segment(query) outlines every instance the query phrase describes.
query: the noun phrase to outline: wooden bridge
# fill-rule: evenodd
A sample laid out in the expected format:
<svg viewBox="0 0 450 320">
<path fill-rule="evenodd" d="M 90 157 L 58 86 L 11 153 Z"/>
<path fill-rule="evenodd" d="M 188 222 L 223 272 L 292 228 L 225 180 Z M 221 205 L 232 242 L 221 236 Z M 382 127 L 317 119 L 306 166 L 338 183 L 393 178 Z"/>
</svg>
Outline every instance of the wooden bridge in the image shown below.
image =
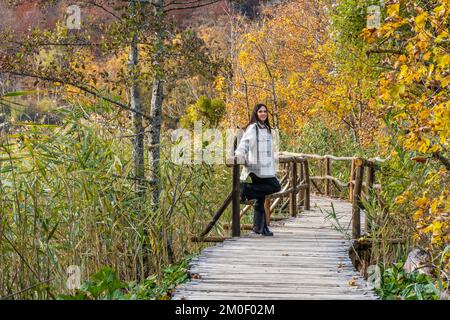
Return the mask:
<svg viewBox="0 0 450 320">
<path fill-rule="evenodd" d="M 177 288 L 172 297 L 176 299 L 378 299 L 370 286 L 355 268 L 358 258 L 351 259 L 350 256 L 359 257 L 355 245 L 363 232 L 370 228 L 370 220 L 364 215 L 362 198 L 373 194 L 381 186 L 374 184 L 378 159 L 364 159 L 352 157 L 323 156 L 283 152 L 279 154 L 281 191 L 268 197 L 274 200 L 270 208 L 272 212 L 277 208 L 281 211 L 288 206 L 290 216 L 283 219 L 275 218 L 271 225 L 274 236 L 269 237 L 253 234 L 241 235 L 241 229 L 250 230 L 252 225 L 240 225 L 241 218 L 251 207 L 251 201 L 241 210 L 239 200 L 239 165 L 233 162 L 233 189 L 200 236 L 193 237 L 192 241 L 221 242 L 215 246 L 207 248 L 190 264 L 191 281 Z M 231 237 L 207 237 L 208 234 L 231 202 L 232 206 Z M 331 160 L 351 162 L 349 182 L 345 183 L 331 175 Z M 315 160 L 324 161 L 325 174 L 321 176 L 311 176 L 309 163 Z M 347 199 L 342 199 L 342 193 L 345 187 L 349 188 Z M 311 195 L 311 186 L 315 188 L 317 194 Z M 339 193 L 341 197 L 337 197 L 332 193 Z M 365 167 L 367 172 L 364 180 Z M 364 222 L 361 227 L 361 217 Z"/>
</svg>

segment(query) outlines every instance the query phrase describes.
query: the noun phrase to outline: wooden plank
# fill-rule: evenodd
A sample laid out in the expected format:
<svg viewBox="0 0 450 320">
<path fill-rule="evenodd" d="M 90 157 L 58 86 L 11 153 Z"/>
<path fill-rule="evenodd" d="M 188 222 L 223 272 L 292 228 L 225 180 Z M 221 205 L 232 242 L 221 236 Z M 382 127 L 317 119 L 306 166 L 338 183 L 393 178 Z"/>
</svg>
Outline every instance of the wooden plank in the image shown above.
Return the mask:
<svg viewBox="0 0 450 320">
<path fill-rule="evenodd" d="M 264 278 L 261 278 L 261 274 L 256 274 L 250 270 L 243 270 L 243 274 L 242 278 L 247 279 L 267 279 L 269 280 L 273 278 L 281 281 L 285 280 L 290 281 L 295 281 L 296 278 L 309 277 L 319 277 L 328 278 L 345 277 L 349 276 L 352 277 L 355 275 L 354 268 L 337 268 L 324 270 L 319 268 L 319 270 L 312 268 L 304 269 L 306 268 L 299 269 L 297 268 L 295 273 L 296 277 L 288 276 L 291 274 L 288 272 L 281 277 L 279 272 L 272 271 L 272 272 L 269 271 L 264 273 Z M 220 274 L 221 270 L 208 269 L 210 270 L 204 270 L 197 273 L 192 271 L 191 274 L 201 275 L 202 278 L 207 279 L 215 279 L 213 278 L 240 280 L 241 277 L 237 277 L 235 276 L 241 272 L 234 273 Z"/>
<path fill-rule="evenodd" d="M 194 294 L 188 294 L 184 296 L 179 297 L 177 296 L 172 299 L 177 300 L 237 300 L 373 300 L 375 299 L 370 297 L 366 297 L 343 295 L 339 296 L 321 295 L 292 295 L 288 296 L 284 295 L 277 295 L 265 296 L 243 295 L 245 296 L 233 294 L 231 295 L 222 294 L 220 295 L 216 294 L 212 295 L 208 293 L 209 294 L 200 294 L 196 293 Z"/>
<path fill-rule="evenodd" d="M 203 281 L 200 283 L 191 283 L 188 288 L 186 286 L 187 291 L 199 291 L 222 292 L 234 292 L 253 293 L 264 292 L 268 294 L 273 293 L 290 293 L 294 292 L 309 293 L 345 294 L 350 292 L 354 294 L 357 293 L 362 294 L 369 289 L 363 287 L 344 285 L 324 284 L 321 286 L 315 283 L 289 284 L 284 284 L 283 286 L 277 285 L 262 284 L 240 285 L 237 283 L 207 283 Z"/>
<path fill-rule="evenodd" d="M 264 287 L 256 288 L 249 288 L 246 291 L 245 288 L 241 288 L 238 290 L 233 290 L 233 288 L 221 288 L 220 286 L 216 287 L 203 288 L 199 287 L 197 288 L 193 286 L 193 290 L 185 290 L 183 291 L 189 294 L 199 292 L 209 293 L 212 295 L 217 294 L 231 293 L 235 295 L 246 295 L 259 296 L 263 298 L 273 295 L 295 295 L 299 297 L 303 295 L 317 295 L 334 296 L 337 298 L 343 295 L 352 295 L 354 298 L 363 297 L 371 294 L 367 292 L 365 296 L 365 290 L 357 289 L 346 289 L 333 288 L 333 290 L 325 291 L 327 290 L 310 290 L 313 288 L 305 288 L 291 289 L 291 291 L 279 290 L 267 288 L 267 292 Z M 184 292 L 180 290 L 180 293 Z"/>
<path fill-rule="evenodd" d="M 274 237 L 265 237 L 249 234 L 236 238 L 232 238 L 204 250 L 200 256 L 192 260 L 189 266 L 189 273 L 196 276 L 192 281 L 177 288 L 172 299 L 320 299 L 377 299 L 376 295 L 356 271 L 348 256 L 348 250 L 352 242 L 334 228 L 336 221 L 326 218 L 326 213 L 320 210 L 330 210 L 332 202 L 344 232 L 351 232 L 352 204 L 339 200 L 314 196 L 309 199 L 314 204 L 312 210 L 304 211 L 299 217 L 286 219 L 271 226 Z M 349 286 L 349 282 L 354 280 L 359 286 Z"/>
<path fill-rule="evenodd" d="M 287 300 L 305 300 L 310 299 L 319 300 L 326 300 L 331 299 L 336 300 L 373 300 L 378 298 L 371 294 L 359 294 L 333 295 L 333 293 L 322 294 L 306 293 L 287 293 L 266 295 L 254 293 L 248 293 L 244 294 L 240 293 L 218 292 L 219 293 L 203 292 L 198 291 L 196 292 L 187 292 L 183 291 L 182 293 L 174 295 L 175 300 L 181 299 L 222 300 L 271 300 L 280 300 L 278 299 Z"/>
<path fill-rule="evenodd" d="M 373 298 L 367 297 L 352 296 L 346 295 L 337 296 L 317 295 L 295 295 L 287 296 L 271 295 L 270 297 L 266 295 L 266 297 L 249 295 L 241 296 L 235 294 L 233 295 L 216 295 L 218 294 L 213 295 L 209 294 L 190 294 L 183 296 L 179 297 L 177 296 L 172 299 L 177 300 L 235 300 L 373 300 Z"/>
<path fill-rule="evenodd" d="M 191 236 L 190 239 L 193 242 L 222 242 L 228 239 L 229 239 L 229 237 L 215 236 L 203 237 L 195 236 Z"/>
</svg>

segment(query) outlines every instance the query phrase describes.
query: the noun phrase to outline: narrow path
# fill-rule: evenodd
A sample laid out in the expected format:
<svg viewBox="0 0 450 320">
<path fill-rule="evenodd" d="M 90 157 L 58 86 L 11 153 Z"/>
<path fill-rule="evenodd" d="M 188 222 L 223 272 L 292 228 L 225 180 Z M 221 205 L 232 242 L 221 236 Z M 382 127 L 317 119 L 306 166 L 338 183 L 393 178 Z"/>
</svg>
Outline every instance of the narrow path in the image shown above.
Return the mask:
<svg viewBox="0 0 450 320">
<path fill-rule="evenodd" d="M 345 201 L 323 197 L 311 196 L 311 210 L 302 212 L 296 217 L 276 223 L 271 227 L 274 233 L 273 238 L 250 234 L 224 241 L 218 245 L 203 250 L 200 256 L 191 262 L 190 271 L 193 280 L 179 287 L 172 297 L 176 300 L 185 299 L 335 299 L 377 299 L 376 295 L 354 268 L 348 255 L 350 243 L 342 233 L 337 231 L 333 225 L 337 225 L 336 220 L 326 218 L 332 202 L 341 227 L 351 233 L 351 204 Z"/>
</svg>

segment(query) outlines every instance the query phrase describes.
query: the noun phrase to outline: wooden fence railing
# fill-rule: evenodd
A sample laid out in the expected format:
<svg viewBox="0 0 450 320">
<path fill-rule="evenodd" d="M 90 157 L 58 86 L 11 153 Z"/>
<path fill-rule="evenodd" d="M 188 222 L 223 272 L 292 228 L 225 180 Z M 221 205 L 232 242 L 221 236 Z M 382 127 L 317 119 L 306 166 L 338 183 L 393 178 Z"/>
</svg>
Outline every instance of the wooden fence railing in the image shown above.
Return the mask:
<svg viewBox="0 0 450 320">
<path fill-rule="evenodd" d="M 296 217 L 299 204 L 303 205 L 305 211 L 310 209 L 310 183 L 308 162 L 305 157 L 294 155 L 287 156 L 279 155 L 278 160 L 282 168 L 280 173 L 284 174 L 280 181 L 282 189 L 277 193 L 265 197 L 269 199 L 275 199 L 270 208 L 272 210 L 280 203 L 282 198 L 288 198 L 287 204 L 289 204 L 289 212 L 292 217 Z M 240 208 L 240 165 L 236 163 L 236 159 L 234 159 L 234 163 L 227 165 L 232 167 L 232 189 L 222 204 L 213 216 L 211 220 L 199 236 L 190 237 L 192 241 L 216 242 L 223 241 L 227 237 L 207 237 L 207 235 L 212 229 L 222 215 L 230 204 L 232 209 L 231 229 L 232 237 L 239 237 L 241 230 L 240 219 L 251 206 L 254 201 L 249 201 L 245 203 L 246 205 L 242 211 Z M 301 197 L 299 202 L 297 198 L 299 193 Z"/>
<path fill-rule="evenodd" d="M 349 194 L 348 199 L 352 204 L 352 239 L 358 239 L 361 235 L 361 210 L 364 207 L 362 201 L 363 197 L 368 198 L 370 194 L 375 194 L 373 190 L 381 190 L 381 184 L 375 184 L 375 173 L 380 167 L 380 163 L 386 160 L 378 158 L 366 159 L 358 157 L 338 157 L 331 155 L 322 155 L 300 153 L 280 152 L 280 156 L 299 156 L 307 158 L 310 162 L 311 160 L 324 161 L 325 173 L 321 176 L 310 176 L 311 184 L 319 193 L 328 196 L 334 196 L 331 186 L 333 184 L 338 191 L 342 193 L 342 188 L 349 188 Z M 348 182 L 344 182 L 340 180 L 332 175 L 332 161 L 350 161 L 350 178 Z M 322 192 L 316 182 L 324 179 L 324 192 Z M 369 231 L 370 226 L 366 217 L 365 231 Z"/>
<path fill-rule="evenodd" d="M 288 205 L 291 217 L 296 217 L 299 205 L 305 210 L 310 210 L 310 195 L 312 186 L 321 194 L 328 196 L 333 196 L 332 184 L 340 192 L 345 188 L 349 188 L 349 195 L 348 199 L 352 204 L 352 239 L 358 239 L 361 235 L 361 209 L 363 208 L 362 197 L 367 197 L 375 189 L 381 190 L 381 186 L 375 183 L 375 173 L 383 159 L 376 158 L 372 159 L 366 159 L 355 157 L 338 157 L 331 155 L 324 155 L 284 152 L 279 152 L 278 157 L 281 176 L 280 183 L 282 188 L 280 192 L 269 195 L 268 199 L 275 199 L 270 208 L 271 212 L 279 203 L 283 209 Z M 227 165 L 232 167 L 232 189 L 209 223 L 199 236 L 190 237 L 192 241 L 216 242 L 222 241 L 228 237 L 206 237 L 230 204 L 232 208 L 231 231 L 233 237 L 239 237 L 241 229 L 240 219 L 252 205 L 253 201 L 246 202 L 243 210 L 240 210 L 239 181 L 240 166 L 234 158 L 234 163 Z M 350 161 L 350 178 L 348 182 L 344 182 L 332 176 L 332 161 Z M 310 176 L 310 169 L 309 162 L 314 160 L 325 161 L 325 171 L 323 176 Z M 324 180 L 324 193 L 320 190 L 317 181 Z M 370 230 L 366 218 L 366 231 Z M 282 198 L 289 198 L 283 203 Z M 300 200 L 296 199 L 300 193 Z M 365 168 L 368 173 L 364 174 Z"/>
</svg>

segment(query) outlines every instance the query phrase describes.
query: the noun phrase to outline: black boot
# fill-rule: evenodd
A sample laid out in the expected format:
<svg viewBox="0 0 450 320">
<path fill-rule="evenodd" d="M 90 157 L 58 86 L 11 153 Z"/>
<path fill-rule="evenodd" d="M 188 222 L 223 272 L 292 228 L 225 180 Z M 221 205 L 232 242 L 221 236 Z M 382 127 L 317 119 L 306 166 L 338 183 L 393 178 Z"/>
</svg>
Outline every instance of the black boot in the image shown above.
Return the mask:
<svg viewBox="0 0 450 320">
<path fill-rule="evenodd" d="M 263 216 L 263 230 L 262 235 L 267 236 L 273 236 L 273 232 L 270 231 L 266 223 L 265 217 L 265 213 Z"/>
<path fill-rule="evenodd" d="M 267 236 L 273 236 L 273 232 L 269 230 L 267 226 L 264 227 L 264 233 L 263 231 L 262 235 Z"/>
<path fill-rule="evenodd" d="M 262 214 L 256 210 L 254 211 L 253 228 L 253 232 L 259 234 L 263 234 L 264 232 L 264 221 L 263 219 L 264 213 Z"/>
<path fill-rule="evenodd" d="M 245 194 L 246 183 L 242 182 L 240 182 L 240 202 L 243 203 L 247 202 L 248 200 Z"/>
</svg>

